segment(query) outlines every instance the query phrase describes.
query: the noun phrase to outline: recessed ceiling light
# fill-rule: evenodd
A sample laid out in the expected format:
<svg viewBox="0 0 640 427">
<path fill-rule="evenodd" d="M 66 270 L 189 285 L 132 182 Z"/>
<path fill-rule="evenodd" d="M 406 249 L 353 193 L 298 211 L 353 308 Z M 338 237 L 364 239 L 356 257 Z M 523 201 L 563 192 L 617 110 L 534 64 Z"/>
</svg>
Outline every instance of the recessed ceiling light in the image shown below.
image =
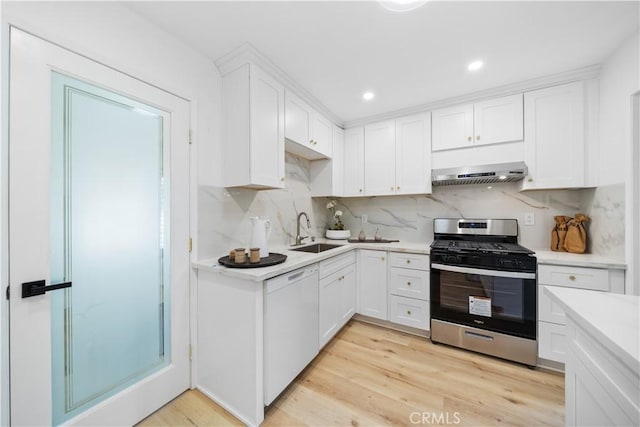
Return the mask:
<svg viewBox="0 0 640 427">
<path fill-rule="evenodd" d="M 483 61 L 479 60 L 478 60 L 471 62 L 467 67 L 469 71 L 476 71 L 482 68 L 484 64 Z"/>
<path fill-rule="evenodd" d="M 378 0 L 382 7 L 388 10 L 395 12 L 407 12 L 416 9 L 425 4 L 429 0 Z"/>
<path fill-rule="evenodd" d="M 369 101 L 373 99 L 375 96 L 376 95 L 372 92 L 365 92 L 362 97 L 365 101 Z"/>
</svg>

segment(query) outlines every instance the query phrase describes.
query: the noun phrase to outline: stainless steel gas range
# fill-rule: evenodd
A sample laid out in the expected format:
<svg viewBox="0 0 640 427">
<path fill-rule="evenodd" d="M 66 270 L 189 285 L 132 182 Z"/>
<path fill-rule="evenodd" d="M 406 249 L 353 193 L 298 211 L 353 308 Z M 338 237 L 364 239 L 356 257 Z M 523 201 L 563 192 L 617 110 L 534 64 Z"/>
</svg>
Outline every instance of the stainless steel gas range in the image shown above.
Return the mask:
<svg viewBox="0 0 640 427">
<path fill-rule="evenodd" d="M 439 218 L 434 220 L 434 241 L 431 246 L 430 262 L 431 266 L 431 340 L 487 354 L 533 366 L 537 364 L 537 343 L 536 339 L 537 311 L 537 261 L 532 251 L 519 245 L 517 219 L 451 219 Z"/>
</svg>

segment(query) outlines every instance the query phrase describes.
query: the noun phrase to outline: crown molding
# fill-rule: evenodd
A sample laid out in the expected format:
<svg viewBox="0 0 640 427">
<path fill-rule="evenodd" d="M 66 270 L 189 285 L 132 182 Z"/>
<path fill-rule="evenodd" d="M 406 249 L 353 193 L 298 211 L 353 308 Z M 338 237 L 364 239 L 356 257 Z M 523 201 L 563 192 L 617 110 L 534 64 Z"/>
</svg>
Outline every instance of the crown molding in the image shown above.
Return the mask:
<svg viewBox="0 0 640 427">
<path fill-rule="evenodd" d="M 601 64 L 597 64 L 563 72 L 539 77 L 519 82 L 499 86 L 484 90 L 397 110 L 345 122 L 338 117 L 309 92 L 267 57 L 250 44 L 246 42 L 213 62 L 223 76 L 245 64 L 252 63 L 258 66 L 304 101 L 323 114 L 334 123 L 343 128 L 349 128 L 361 126 L 372 123 L 425 112 L 456 105 L 481 101 L 487 99 L 515 94 L 580 80 L 586 80 L 599 77 L 601 69 Z"/>
<path fill-rule="evenodd" d="M 270 75 L 289 90 L 315 109 L 324 115 L 335 124 L 342 125 L 343 121 L 332 112 L 308 91 L 285 72 L 272 61 L 249 43 L 246 42 L 213 62 L 223 76 L 243 65 L 248 63 L 252 63 L 259 67 Z"/>
<path fill-rule="evenodd" d="M 426 112 L 461 104 L 470 103 L 498 97 L 510 95 L 580 80 L 586 80 L 599 77 L 601 68 L 600 64 L 589 66 L 560 73 L 540 77 L 510 84 L 500 86 L 455 97 L 449 98 L 385 113 L 345 122 L 343 124 L 344 128 L 363 126 L 371 123 L 393 119 L 414 114 Z"/>
</svg>

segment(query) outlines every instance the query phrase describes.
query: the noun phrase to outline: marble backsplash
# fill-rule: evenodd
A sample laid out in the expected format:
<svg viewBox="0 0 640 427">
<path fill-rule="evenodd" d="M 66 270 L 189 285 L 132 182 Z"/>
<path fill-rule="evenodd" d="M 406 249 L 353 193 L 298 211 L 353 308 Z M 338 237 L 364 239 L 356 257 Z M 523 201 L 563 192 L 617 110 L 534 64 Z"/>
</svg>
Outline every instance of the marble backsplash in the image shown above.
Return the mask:
<svg viewBox="0 0 640 427">
<path fill-rule="evenodd" d="M 588 236 L 588 252 L 619 259 L 625 259 L 625 184 L 616 184 L 582 190 L 582 200 L 581 205 L 584 212 L 592 220 L 587 224 Z"/>
<path fill-rule="evenodd" d="M 367 236 L 372 239 L 377 229 L 383 238 L 391 238 L 413 243 L 430 242 L 433 237 L 433 219 L 438 217 L 485 218 L 514 218 L 519 221 L 520 244 L 533 249 L 548 249 L 555 215 L 571 215 L 582 211 L 593 219 L 588 225 L 590 241 L 589 252 L 624 259 L 624 184 L 595 189 L 518 192 L 518 182 L 501 184 L 434 187 L 432 195 L 376 197 L 337 199 L 337 209 L 344 211 L 343 221 L 355 238 L 362 228 Z M 285 160 L 286 188 L 281 190 L 228 189 L 204 186 L 199 186 L 199 236 L 198 243 L 199 259 L 222 256 L 234 247 L 249 247 L 250 216 L 266 216 L 272 221 L 272 229 L 269 242 L 273 247 L 292 244 L 296 233 L 296 219 L 299 212 L 306 212 L 310 217 L 311 229 L 307 230 L 306 221 L 302 221 L 302 234 L 323 237 L 326 229 L 330 224 L 330 215 L 325 206 L 329 199 L 324 198 L 312 199 L 310 187 L 310 162 L 287 153 Z M 524 215 L 528 212 L 534 213 L 536 225 L 524 226 Z M 362 224 L 362 215 L 368 215 L 368 224 Z"/>
</svg>

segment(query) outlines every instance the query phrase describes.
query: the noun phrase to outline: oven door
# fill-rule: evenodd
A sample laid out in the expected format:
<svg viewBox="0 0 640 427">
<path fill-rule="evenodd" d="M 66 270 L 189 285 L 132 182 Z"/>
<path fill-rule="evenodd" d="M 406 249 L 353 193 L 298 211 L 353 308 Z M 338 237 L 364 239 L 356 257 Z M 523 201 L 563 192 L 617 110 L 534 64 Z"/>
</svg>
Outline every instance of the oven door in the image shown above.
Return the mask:
<svg viewBox="0 0 640 427">
<path fill-rule="evenodd" d="M 536 340 L 537 282 L 535 272 L 513 272 L 431 263 L 431 318 Z"/>
</svg>

